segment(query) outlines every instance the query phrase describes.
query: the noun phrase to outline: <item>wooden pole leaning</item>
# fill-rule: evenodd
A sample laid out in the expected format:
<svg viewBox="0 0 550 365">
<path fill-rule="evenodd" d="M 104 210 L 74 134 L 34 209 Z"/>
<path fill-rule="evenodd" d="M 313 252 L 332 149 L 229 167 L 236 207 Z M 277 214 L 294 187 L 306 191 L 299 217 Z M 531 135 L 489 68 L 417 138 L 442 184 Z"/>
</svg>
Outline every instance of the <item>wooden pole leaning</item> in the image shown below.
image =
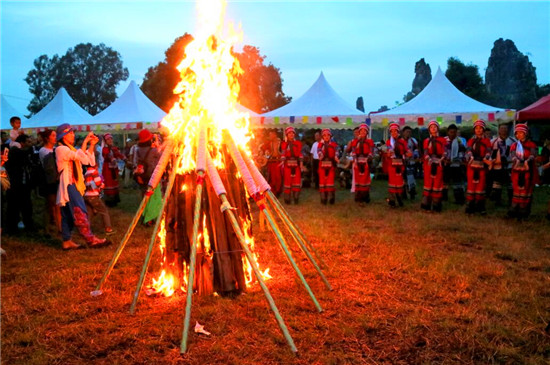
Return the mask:
<svg viewBox="0 0 550 365">
<path fill-rule="evenodd" d="M 187 343 L 190 324 L 190 320 L 192 304 L 193 287 L 194 283 L 197 250 L 198 232 L 200 221 L 200 217 L 202 202 L 202 196 L 204 177 L 206 165 L 206 128 L 204 124 L 202 124 L 199 131 L 197 150 L 197 161 L 196 168 L 197 176 L 196 197 L 194 211 L 194 219 L 189 265 L 188 285 L 186 299 L 186 303 L 183 333 L 180 348 L 180 353 L 185 353 L 187 350 Z"/>
<path fill-rule="evenodd" d="M 253 197 L 260 210 L 264 213 L 269 224 L 289 262 L 300 279 L 318 311 L 322 312 L 323 310 L 316 298 L 298 266 L 294 260 L 282 233 L 266 206 L 265 199 L 259 190 L 242 156 L 229 133 L 226 133 L 226 141 L 232 158 L 235 163 L 249 193 L 249 195 Z"/>
<path fill-rule="evenodd" d="M 95 290 L 91 292 L 91 296 L 98 296 L 102 294 L 102 287 L 109 276 L 131 236 L 150 198 L 150 195 L 146 194 L 143 198 L 133 219 L 110 262 L 102 278 L 98 284 Z M 154 189 L 157 185 L 166 167 L 173 148 L 173 142 L 169 139 L 164 149 L 163 153 L 148 183 L 149 187 Z"/>
<path fill-rule="evenodd" d="M 271 188 L 263 176 L 259 171 L 252 160 L 245 154 L 241 153 L 245 162 L 255 181 L 263 194 L 267 196 L 268 200 L 271 204 L 272 208 L 283 222 L 302 251 L 307 257 L 314 267 L 329 290 L 333 290 L 331 286 L 324 274 L 313 257 L 308 246 L 312 247 L 306 241 L 296 228 L 290 217 L 277 203 L 279 203 L 273 194 L 268 194 L 271 192 Z"/>
<path fill-rule="evenodd" d="M 179 161 L 179 158 L 174 160 L 167 187 L 163 198 L 162 205 L 159 216 L 157 217 L 154 229 L 152 234 L 147 252 L 138 283 L 136 289 L 134 293 L 133 298 L 130 309 L 130 313 L 134 314 L 138 299 L 147 273 L 150 260 L 161 222 L 163 218 L 163 213 L 165 209 L 172 190 L 177 173 L 177 169 L 176 167 Z"/>
<path fill-rule="evenodd" d="M 221 209 L 230 220 L 232 227 L 247 258 L 251 266 L 261 288 L 280 328 L 292 352 L 297 353 L 297 349 L 285 323 L 264 281 L 256 261 L 249 248 L 241 228 L 238 222 L 227 198 L 225 189 L 222 182 L 209 154 L 207 154 L 207 173 L 213 186 L 221 201 Z"/>
</svg>

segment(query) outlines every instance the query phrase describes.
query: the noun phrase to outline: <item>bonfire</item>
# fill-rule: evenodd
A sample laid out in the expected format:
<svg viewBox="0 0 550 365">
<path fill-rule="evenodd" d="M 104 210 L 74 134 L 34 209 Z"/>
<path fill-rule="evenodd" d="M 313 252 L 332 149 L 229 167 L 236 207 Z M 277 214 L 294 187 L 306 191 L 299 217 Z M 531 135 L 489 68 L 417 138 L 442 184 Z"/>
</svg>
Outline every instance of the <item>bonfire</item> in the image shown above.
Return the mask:
<svg viewBox="0 0 550 365">
<path fill-rule="evenodd" d="M 133 296 L 130 312 L 134 312 L 147 275 L 149 264 L 155 245 L 159 247 L 162 259 L 160 271 L 147 288 L 148 294 L 171 295 L 178 290 L 186 291 L 186 304 L 181 352 L 186 352 L 193 293 L 204 295 L 212 294 L 229 295 L 242 292 L 256 280 L 263 291 L 279 326 L 293 352 L 298 351 L 264 281 L 268 270 L 260 271 L 252 233 L 252 216 L 249 202 L 253 201 L 267 221 L 274 236 L 313 302 L 318 312 L 322 309 L 293 257 L 285 237 L 291 237 L 307 257 L 327 287 L 331 288 L 316 259 L 323 264 L 318 254 L 270 190 L 269 185 L 254 164 L 248 144 L 253 135 L 249 127 L 249 115 L 236 109 L 239 86 L 237 77 L 242 71 L 231 50 L 242 37 L 230 27 L 224 29 L 225 2 L 221 0 L 202 1 L 197 2 L 199 28 L 193 41 L 188 44 L 185 51 L 186 55 L 178 67 L 182 79 L 173 92 L 180 97 L 161 124 L 170 131 L 161 157 L 149 182 L 148 192 L 144 197 L 136 214 L 93 295 L 101 295 L 103 285 L 117 262 L 154 190 L 165 172 L 169 175 L 162 203 L 162 208 L 155 225 L 137 287 Z M 285 236 L 280 227 L 281 223 L 289 233 Z"/>
</svg>

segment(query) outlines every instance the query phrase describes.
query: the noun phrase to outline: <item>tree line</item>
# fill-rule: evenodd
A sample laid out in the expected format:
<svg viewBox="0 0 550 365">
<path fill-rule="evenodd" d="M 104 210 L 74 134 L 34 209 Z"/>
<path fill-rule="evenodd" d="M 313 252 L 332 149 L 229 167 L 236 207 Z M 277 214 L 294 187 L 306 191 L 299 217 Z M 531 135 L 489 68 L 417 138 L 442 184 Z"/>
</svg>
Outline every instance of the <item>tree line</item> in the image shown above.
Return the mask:
<svg viewBox="0 0 550 365">
<path fill-rule="evenodd" d="M 33 97 L 27 108 L 33 114 L 38 113 L 52 99 L 59 88 L 64 87 L 77 103 L 93 116 L 111 104 L 116 98 L 116 86 L 122 81 L 127 80 L 129 74 L 119 53 L 104 44 L 81 43 L 70 49 L 62 56 L 56 55 L 50 57 L 44 54 L 34 60 L 33 68 L 29 71 L 25 80 Z M 447 64 L 446 77 L 463 93 L 483 103 L 504 108 L 520 109 L 532 103 L 541 97 L 550 93 L 550 84 L 538 85 L 535 69 L 528 57 L 519 51 L 513 41 L 500 38 L 494 42 L 485 72 L 485 80 L 481 77 L 478 65 L 466 65 L 456 57 L 449 57 Z M 245 45 L 241 52 L 233 52 L 243 72 L 238 78 L 240 86 L 238 99 L 240 104 L 258 113 L 262 113 L 276 109 L 290 102 L 291 98 L 283 93 L 283 80 L 281 70 L 270 63 L 266 64 L 266 56 L 262 55 L 258 47 Z M 153 102 L 167 112 L 178 98 L 173 91 L 180 78 L 176 67 L 185 56 L 185 48 L 193 38 L 191 34 L 186 33 L 176 39 L 165 51 L 164 60 L 149 68 L 144 77 L 141 89 Z M 422 58 L 415 65 L 415 74 L 411 90 L 403 98 L 404 102 L 409 101 L 421 92 L 432 78 L 430 65 Z M 359 96 L 356 107 L 364 112 L 363 98 Z M 382 106 L 379 111 L 387 110 L 388 106 Z"/>
</svg>

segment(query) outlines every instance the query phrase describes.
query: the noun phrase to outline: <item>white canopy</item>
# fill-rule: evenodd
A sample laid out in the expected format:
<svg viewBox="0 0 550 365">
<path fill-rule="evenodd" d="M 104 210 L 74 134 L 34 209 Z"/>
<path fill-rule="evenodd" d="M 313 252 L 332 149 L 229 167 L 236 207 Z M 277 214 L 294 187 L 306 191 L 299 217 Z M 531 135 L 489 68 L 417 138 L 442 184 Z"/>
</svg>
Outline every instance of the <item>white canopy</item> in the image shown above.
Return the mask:
<svg viewBox="0 0 550 365">
<path fill-rule="evenodd" d="M 109 125 L 136 123 L 140 122 L 148 125 L 153 123 L 156 128 L 158 123 L 168 114 L 154 104 L 141 90 L 133 79 L 123 94 L 118 98 L 108 107 L 93 117 L 93 120 L 88 124 L 93 125 L 98 125 L 102 124 L 106 125 L 104 129 L 109 129 Z"/>
<path fill-rule="evenodd" d="M 27 126 L 27 119 L 12 106 L 2 94 L 1 98 L 0 111 L 1 115 L 0 128 L 2 130 L 8 130 L 12 129 L 11 125 L 9 121 L 11 117 L 16 116 L 20 117 L 22 122 L 22 127 L 24 130 Z"/>
<path fill-rule="evenodd" d="M 351 128 L 354 124 L 365 122 L 366 116 L 364 113 L 347 104 L 329 84 L 325 78 L 322 71 L 315 82 L 301 97 L 282 107 L 264 114 L 260 115 L 260 118 L 255 118 L 254 121 L 260 120 L 260 125 L 256 126 L 272 127 L 281 124 L 293 123 L 296 128 L 320 128 L 324 127 L 333 128 Z"/>
<path fill-rule="evenodd" d="M 69 95 L 63 86 L 59 90 L 54 98 L 41 110 L 36 114 L 30 118 L 24 128 L 35 128 L 56 127 L 64 123 L 68 123 L 72 125 L 87 124 L 93 117 L 77 104 Z"/>
<path fill-rule="evenodd" d="M 499 108 L 484 104 L 473 99 L 464 94 L 455 87 L 446 77 L 439 67 L 434 77 L 426 87 L 412 100 L 385 112 L 371 114 L 371 119 L 373 123 L 382 123 L 382 125 L 387 125 L 388 121 L 394 121 L 402 124 L 427 125 L 428 120 L 436 120 L 442 124 L 444 123 L 449 124 L 454 123 L 458 124 L 467 123 L 471 126 L 474 120 L 481 119 L 491 122 L 502 121 L 511 121 L 514 115 L 514 111 Z"/>
</svg>

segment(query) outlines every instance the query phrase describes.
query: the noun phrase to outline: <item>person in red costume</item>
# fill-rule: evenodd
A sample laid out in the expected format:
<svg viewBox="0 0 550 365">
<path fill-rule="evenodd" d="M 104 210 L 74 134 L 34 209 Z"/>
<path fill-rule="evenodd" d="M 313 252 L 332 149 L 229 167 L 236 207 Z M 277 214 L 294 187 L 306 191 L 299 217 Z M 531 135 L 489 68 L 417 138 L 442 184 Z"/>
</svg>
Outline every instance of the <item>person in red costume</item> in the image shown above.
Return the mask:
<svg viewBox="0 0 550 365">
<path fill-rule="evenodd" d="M 339 156 L 338 145 L 333 141 L 331 141 L 332 135 L 331 131 L 328 129 L 323 129 L 321 133 L 322 139 L 319 143 L 318 147 L 319 163 L 318 174 L 319 172 L 319 190 L 321 198 L 321 203 L 325 205 L 328 203 L 333 204 L 335 203 L 335 184 L 334 186 L 335 178 L 336 166 L 339 161 Z"/>
<path fill-rule="evenodd" d="M 360 125 L 358 137 L 351 142 L 351 152 L 354 160 L 353 171 L 355 182 L 355 201 L 360 204 L 366 203 L 370 203 L 370 187 L 371 183 L 370 168 L 369 166 L 372 160 L 374 151 L 374 141 L 366 136 L 368 136 L 369 126 L 364 123 Z"/>
<path fill-rule="evenodd" d="M 261 149 L 262 153 L 267 159 L 267 180 L 271 188 L 271 190 L 278 198 L 282 191 L 282 173 L 280 164 L 281 152 L 280 154 L 281 140 L 277 135 L 276 130 L 270 130 L 269 133 L 268 140 L 262 144 Z"/>
<path fill-rule="evenodd" d="M 113 143 L 113 137 L 109 132 L 103 136 L 105 143 L 105 145 L 102 150 L 102 155 L 104 159 L 102 174 L 104 181 L 104 196 L 105 204 L 110 207 L 114 207 L 120 202 L 119 191 L 119 184 L 118 177 L 119 173 L 118 164 L 118 160 L 125 160 L 125 157 Z"/>
<path fill-rule="evenodd" d="M 514 217 L 520 220 L 526 218 L 530 215 L 533 191 L 535 183 L 536 174 L 535 159 L 537 155 L 537 147 L 535 143 L 528 138 L 528 134 L 529 130 L 526 124 L 516 124 L 515 129 L 515 136 L 517 141 L 511 145 L 510 154 L 512 161 L 512 166 L 511 177 L 513 193 L 511 206 L 508 212 L 508 217 Z"/>
<path fill-rule="evenodd" d="M 424 159 L 424 183 L 423 196 L 421 204 L 421 209 L 428 211 L 441 212 L 442 208 L 442 203 L 444 183 L 443 176 L 443 162 L 446 156 L 445 146 L 447 141 L 439 135 L 439 125 L 437 121 L 431 120 L 428 125 L 429 137 L 425 139 L 423 143 Z"/>
<path fill-rule="evenodd" d="M 298 204 L 301 187 L 301 172 L 304 170 L 302 150 L 302 142 L 295 140 L 296 134 L 294 127 L 286 127 L 285 132 L 286 140 L 281 143 L 282 156 L 281 158 L 284 169 L 283 182 L 284 203 L 290 204 L 292 198 L 295 204 Z"/>
<path fill-rule="evenodd" d="M 386 142 L 386 148 L 385 158 L 387 159 L 388 173 L 388 188 L 389 198 L 387 199 L 388 203 L 391 207 L 396 207 L 396 201 L 399 206 L 403 206 L 402 196 L 404 191 L 405 160 L 412 156 L 408 148 L 407 141 L 400 137 L 400 129 L 399 125 L 395 123 L 390 123 L 389 128 L 390 137 Z"/>
<path fill-rule="evenodd" d="M 466 213 L 471 214 L 478 212 L 483 215 L 486 214 L 485 202 L 486 198 L 486 182 L 487 166 L 490 162 L 492 147 L 489 139 L 484 137 L 486 126 L 484 120 L 477 120 L 474 124 L 474 136 L 468 141 L 466 153 L 467 169 L 467 183 L 466 200 L 467 202 Z"/>
</svg>

